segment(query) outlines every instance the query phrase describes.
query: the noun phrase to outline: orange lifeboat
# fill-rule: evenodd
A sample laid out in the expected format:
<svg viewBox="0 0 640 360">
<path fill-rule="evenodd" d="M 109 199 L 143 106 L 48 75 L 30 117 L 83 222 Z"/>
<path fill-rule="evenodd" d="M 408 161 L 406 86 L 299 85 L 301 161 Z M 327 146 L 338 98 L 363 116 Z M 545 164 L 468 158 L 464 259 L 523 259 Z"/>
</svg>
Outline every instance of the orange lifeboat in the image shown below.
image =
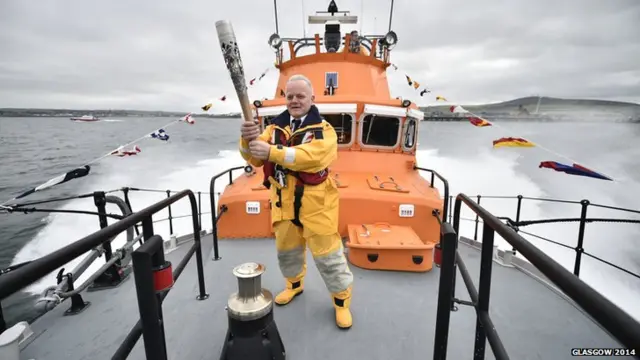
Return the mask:
<svg viewBox="0 0 640 360">
<path fill-rule="evenodd" d="M 292 75 L 302 74 L 312 81 L 316 98 L 315 103 L 324 119 L 333 125 L 339 140 L 338 158 L 329 169 L 340 191 L 339 231 L 346 240 L 349 261 L 356 266 L 368 269 L 424 272 L 432 269 L 435 245 L 439 243 L 440 225 L 446 207 L 438 189 L 416 169 L 416 154 L 419 125 L 424 116 L 416 104 L 408 100 L 391 97 L 386 71 L 390 64 L 390 54 L 398 39 L 393 30 L 384 36 L 365 36 L 352 32 L 342 36 L 339 25 L 357 23 L 357 17 L 344 12 L 337 14 L 318 13 L 309 17 L 309 24 L 325 24 L 324 38 L 317 34 L 312 38 L 281 38 L 276 33 L 268 40 L 276 55 L 275 67 L 279 70 L 279 79 L 273 99 L 254 100 L 253 113 L 263 126 L 286 109 L 284 91 L 286 82 Z M 218 212 L 223 206 L 226 210 L 216 225 L 220 239 L 259 238 L 273 238 L 268 191 L 262 184 L 262 169 L 245 169 L 246 176 L 239 177 L 226 187 L 217 204 Z"/>
</svg>

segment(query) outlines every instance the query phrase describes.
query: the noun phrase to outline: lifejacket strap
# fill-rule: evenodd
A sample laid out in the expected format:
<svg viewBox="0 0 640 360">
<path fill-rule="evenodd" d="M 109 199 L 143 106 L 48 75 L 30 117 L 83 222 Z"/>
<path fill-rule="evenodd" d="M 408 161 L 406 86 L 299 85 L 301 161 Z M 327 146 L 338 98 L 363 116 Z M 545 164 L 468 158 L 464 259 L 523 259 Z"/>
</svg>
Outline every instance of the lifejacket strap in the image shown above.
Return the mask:
<svg viewBox="0 0 640 360">
<path fill-rule="evenodd" d="M 298 179 L 295 186 L 294 197 L 293 206 L 294 204 L 294 218 L 292 221 L 293 224 L 299 227 L 303 226 L 300 220 L 300 211 L 302 203 L 301 204 L 302 197 L 304 193 L 304 183 L 299 179 Z"/>
</svg>

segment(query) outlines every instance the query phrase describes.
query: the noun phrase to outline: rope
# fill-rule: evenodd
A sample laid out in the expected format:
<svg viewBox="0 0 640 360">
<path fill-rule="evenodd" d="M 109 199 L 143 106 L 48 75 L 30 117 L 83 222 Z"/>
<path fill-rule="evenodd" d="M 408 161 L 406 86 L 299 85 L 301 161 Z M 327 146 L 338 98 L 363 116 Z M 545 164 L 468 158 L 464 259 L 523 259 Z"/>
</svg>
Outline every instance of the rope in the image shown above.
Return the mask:
<svg viewBox="0 0 640 360">
<path fill-rule="evenodd" d="M 41 200 L 10 205 L 0 205 L 0 213 L 9 213 L 15 211 L 17 212 L 22 211 L 21 207 L 27 206 L 43 204 L 55 202 L 63 201 L 86 198 L 94 196 L 94 192 L 64 197 Z M 171 193 L 176 193 L 180 191 L 176 190 L 163 190 L 157 189 L 135 188 L 130 187 L 126 188 L 122 188 L 105 191 L 103 192 L 106 194 L 122 191 L 126 189 L 133 191 L 145 192 L 164 193 L 168 191 Z M 194 194 L 208 195 L 211 193 L 199 191 Z"/>
<path fill-rule="evenodd" d="M 165 190 L 156 189 L 140 188 L 128 187 L 128 189 L 132 191 L 149 192 L 165 193 L 168 191 L 171 193 L 175 192 L 179 192 L 180 191 L 174 190 L 169 190 L 171 189 Z M 194 193 L 196 194 L 198 193 L 208 195 L 211 193 L 207 192 L 200 191 L 196 192 Z"/>
<path fill-rule="evenodd" d="M 32 205 L 49 203 L 54 202 L 63 201 L 91 197 L 95 194 L 93 193 L 88 193 L 59 198 L 55 198 L 51 199 L 28 202 L 17 204 L 10 206 L 0 206 L 6 208 L 12 208 Z M 123 189 L 113 189 L 115 190 L 104 191 L 105 194 L 113 193 L 114 192 L 120 191 Z"/>
<path fill-rule="evenodd" d="M 118 220 L 124 219 L 125 216 L 121 215 L 114 214 L 108 213 L 102 213 L 90 211 L 78 210 L 73 210 L 51 209 L 26 208 L 13 207 L 6 211 L 9 213 L 16 213 L 20 212 L 26 214 L 33 212 L 59 213 L 71 213 L 75 214 L 98 215 L 104 215 L 111 218 Z"/>
<path fill-rule="evenodd" d="M 538 224 L 551 223 L 558 223 L 579 222 L 584 219 L 578 218 L 558 218 L 556 219 L 548 219 L 534 220 L 520 221 L 516 222 L 514 221 L 510 221 L 511 225 L 518 227 Z M 586 218 L 583 220 L 587 223 L 595 222 L 606 223 L 640 223 L 640 220 L 630 219 L 599 218 Z"/>
<path fill-rule="evenodd" d="M 531 233 L 524 231 L 520 230 L 519 232 L 526 235 L 555 244 L 568 249 L 575 250 L 575 248 L 559 242 Z"/>
</svg>

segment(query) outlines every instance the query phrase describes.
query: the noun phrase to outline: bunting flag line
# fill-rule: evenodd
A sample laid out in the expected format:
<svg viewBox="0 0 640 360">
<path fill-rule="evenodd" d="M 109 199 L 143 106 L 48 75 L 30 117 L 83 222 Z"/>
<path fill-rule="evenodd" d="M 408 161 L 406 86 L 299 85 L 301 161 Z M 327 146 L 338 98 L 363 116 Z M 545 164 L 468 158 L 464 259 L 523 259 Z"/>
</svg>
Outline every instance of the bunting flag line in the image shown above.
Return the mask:
<svg viewBox="0 0 640 360">
<path fill-rule="evenodd" d="M 125 150 L 125 148 L 134 144 L 147 138 L 154 138 L 164 140 L 158 137 L 161 133 L 168 140 L 169 136 L 166 133 L 165 129 L 177 123 L 184 122 L 191 125 L 196 124 L 191 112 L 183 117 L 175 120 L 167 124 L 128 143 L 110 151 L 103 155 L 83 165 L 47 181 L 47 182 L 23 192 L 15 197 L 0 204 L 0 208 L 7 208 L 7 204 L 15 200 L 23 198 L 32 194 L 72 180 L 86 176 L 90 173 L 91 165 L 109 156 L 116 156 L 120 157 L 131 156 L 139 154 L 141 150 L 139 146 L 135 145 L 129 150 Z"/>
<path fill-rule="evenodd" d="M 254 86 L 258 83 L 266 76 L 269 71 L 271 67 L 268 67 L 257 77 L 252 78 L 248 83 L 247 87 L 250 88 Z M 206 112 L 210 110 L 214 105 L 214 104 L 218 102 L 222 102 L 226 101 L 227 97 L 227 95 L 222 95 L 224 96 L 219 97 L 214 100 L 207 102 L 203 107 L 202 105 L 201 109 Z"/>
<path fill-rule="evenodd" d="M 405 77 L 408 84 L 410 86 L 415 90 L 417 90 L 419 94 L 419 96 L 423 97 L 425 95 L 431 92 L 432 91 L 425 87 L 421 87 L 421 84 L 405 73 Z M 395 71 L 399 71 L 399 69 L 397 65 L 392 63 L 390 65 Z"/>
<path fill-rule="evenodd" d="M 571 175 L 585 176 L 605 180 L 614 181 L 612 178 L 592 170 L 567 157 L 537 143 L 531 141 L 523 138 L 511 137 L 505 137 L 493 141 L 493 148 L 508 147 L 537 147 L 554 155 L 565 159 L 571 162 L 572 166 L 553 161 L 545 161 L 541 162 L 539 168 L 548 168 Z M 466 119 L 473 125 L 477 127 L 486 127 L 493 126 L 509 131 L 509 130 L 485 119 L 472 112 L 465 109 L 459 105 L 453 105 L 448 108 L 453 113 L 467 114 Z M 442 96 L 436 96 L 436 101 L 450 102 Z"/>
<path fill-rule="evenodd" d="M 213 102 L 210 102 L 201 107 L 202 110 L 206 112 L 207 111 L 213 106 Z M 217 100 L 222 102 L 226 101 L 226 95 L 221 97 Z"/>
<path fill-rule="evenodd" d="M 537 147 L 554 155 L 565 159 L 571 162 L 572 166 L 553 161 L 545 161 L 541 162 L 539 168 L 546 168 L 572 175 L 584 176 L 611 181 L 615 181 L 610 177 L 592 170 L 567 157 L 537 143 L 531 141 L 523 138 L 515 137 L 504 137 L 493 141 L 493 148 L 510 147 L 521 147 L 526 148 Z M 477 127 L 494 127 L 509 130 L 504 127 L 496 125 L 488 120 L 469 111 L 460 105 L 454 104 L 448 108 L 452 114 L 462 114 L 473 125 Z M 415 89 L 419 88 L 420 84 L 407 74 L 405 74 L 406 82 Z M 449 100 L 443 96 L 437 95 L 435 98 L 436 102 L 442 101 L 449 104 Z M 425 88 L 420 91 L 420 96 L 423 96 L 431 91 Z M 390 64 L 395 71 L 399 70 L 398 66 L 394 64 Z"/>
</svg>

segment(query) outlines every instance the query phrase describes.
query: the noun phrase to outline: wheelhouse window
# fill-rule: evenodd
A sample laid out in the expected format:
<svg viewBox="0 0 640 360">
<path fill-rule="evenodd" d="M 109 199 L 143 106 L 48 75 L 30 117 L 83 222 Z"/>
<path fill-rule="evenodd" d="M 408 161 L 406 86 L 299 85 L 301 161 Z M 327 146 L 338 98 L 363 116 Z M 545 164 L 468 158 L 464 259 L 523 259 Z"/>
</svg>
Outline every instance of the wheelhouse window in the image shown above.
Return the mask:
<svg viewBox="0 0 640 360">
<path fill-rule="evenodd" d="M 362 131 L 362 144 L 364 145 L 390 147 L 395 147 L 398 142 L 398 138 L 400 122 L 400 118 L 377 115 L 373 114 L 369 114 L 364 117 Z"/>
<path fill-rule="evenodd" d="M 403 143 L 403 147 L 408 150 L 412 148 L 415 144 L 416 131 L 417 125 L 416 119 L 410 118 L 408 118 L 406 122 L 404 135 L 403 138 L 404 138 Z"/>
<path fill-rule="evenodd" d="M 338 144 L 347 144 L 351 143 L 352 137 L 353 119 L 352 115 L 348 114 L 322 114 L 321 116 L 328 122 L 332 125 L 336 132 L 338 140 Z"/>
</svg>

